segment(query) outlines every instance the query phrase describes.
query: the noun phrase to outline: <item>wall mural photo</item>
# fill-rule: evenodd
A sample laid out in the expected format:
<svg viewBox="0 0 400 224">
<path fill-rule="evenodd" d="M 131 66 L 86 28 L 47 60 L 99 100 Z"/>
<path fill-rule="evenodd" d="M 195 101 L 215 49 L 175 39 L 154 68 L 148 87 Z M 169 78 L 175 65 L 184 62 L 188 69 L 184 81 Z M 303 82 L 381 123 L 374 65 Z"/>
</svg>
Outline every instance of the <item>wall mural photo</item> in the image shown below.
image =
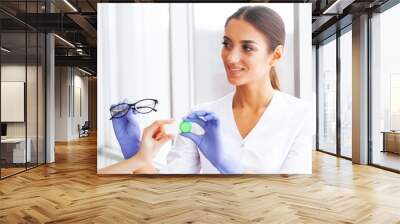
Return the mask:
<svg viewBox="0 0 400 224">
<path fill-rule="evenodd" d="M 295 80 L 299 78 L 300 68 L 311 75 L 311 35 L 300 36 L 299 33 L 311 33 L 311 4 L 267 4 L 263 3 L 239 4 L 206 4 L 202 3 L 168 4 L 107 4 L 98 4 L 98 143 L 98 174 L 311 174 L 313 138 L 315 131 L 315 107 L 309 98 L 297 96 Z"/>
</svg>

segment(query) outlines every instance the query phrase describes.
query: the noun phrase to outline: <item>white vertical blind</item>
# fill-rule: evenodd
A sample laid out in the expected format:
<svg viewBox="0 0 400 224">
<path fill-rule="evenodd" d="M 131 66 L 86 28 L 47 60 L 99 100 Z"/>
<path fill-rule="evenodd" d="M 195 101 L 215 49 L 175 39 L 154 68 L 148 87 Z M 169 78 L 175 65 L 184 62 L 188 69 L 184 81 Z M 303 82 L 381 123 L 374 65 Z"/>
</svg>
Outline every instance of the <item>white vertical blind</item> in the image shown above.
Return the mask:
<svg viewBox="0 0 400 224">
<path fill-rule="evenodd" d="M 139 115 L 139 122 L 142 129 L 157 119 L 165 119 L 170 117 L 170 92 L 169 51 L 169 4 L 145 4 L 98 4 L 98 110 L 98 146 L 100 150 L 106 146 L 108 152 L 121 156 L 119 146 L 114 134 L 109 111 L 110 106 L 126 99 L 131 102 L 146 98 L 154 98 L 160 100 L 157 106 L 158 112 L 143 115 Z"/>
</svg>

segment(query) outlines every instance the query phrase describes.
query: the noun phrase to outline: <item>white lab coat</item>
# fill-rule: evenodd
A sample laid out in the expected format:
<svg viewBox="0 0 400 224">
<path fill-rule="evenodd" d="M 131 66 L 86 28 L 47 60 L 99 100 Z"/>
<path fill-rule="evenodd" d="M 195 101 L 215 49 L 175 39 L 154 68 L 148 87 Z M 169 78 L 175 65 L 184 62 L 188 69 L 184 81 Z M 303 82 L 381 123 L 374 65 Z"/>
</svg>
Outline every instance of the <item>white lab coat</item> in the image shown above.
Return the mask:
<svg viewBox="0 0 400 224">
<path fill-rule="evenodd" d="M 230 149 L 232 154 L 241 164 L 245 169 L 257 174 L 275 174 L 279 173 L 292 174 L 311 174 L 312 170 L 312 137 L 315 125 L 312 106 L 302 100 L 279 91 L 275 91 L 270 103 L 257 123 L 247 136 L 243 139 L 240 134 L 235 122 L 232 109 L 233 92 L 213 102 L 198 106 L 193 110 L 204 110 L 214 112 L 220 120 L 220 126 L 222 130 L 222 139 L 224 146 Z M 219 172 L 206 158 L 191 140 L 182 136 L 178 136 L 174 147 L 172 147 L 167 157 L 167 166 L 159 172 L 164 173 L 189 174 L 196 173 L 211 174 Z"/>
</svg>

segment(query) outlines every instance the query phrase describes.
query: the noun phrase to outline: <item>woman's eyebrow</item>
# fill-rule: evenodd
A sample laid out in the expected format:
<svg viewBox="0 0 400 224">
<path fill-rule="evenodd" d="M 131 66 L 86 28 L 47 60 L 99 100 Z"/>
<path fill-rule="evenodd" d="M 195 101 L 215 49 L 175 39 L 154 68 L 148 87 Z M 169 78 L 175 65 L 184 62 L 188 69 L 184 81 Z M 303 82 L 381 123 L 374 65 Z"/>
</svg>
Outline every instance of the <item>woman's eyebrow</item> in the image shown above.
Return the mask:
<svg viewBox="0 0 400 224">
<path fill-rule="evenodd" d="M 248 43 L 257 44 L 255 41 L 251 40 L 243 40 L 239 42 L 244 43 Z"/>
<path fill-rule="evenodd" d="M 225 36 L 222 38 L 225 40 L 231 41 L 231 39 L 229 37 Z"/>
<path fill-rule="evenodd" d="M 242 40 L 239 42 L 246 44 L 256 44 L 257 46 L 257 42 L 256 42 L 252 40 Z M 232 41 L 229 37 L 225 36 L 222 38 L 226 41 L 228 41 L 232 42 Z"/>
</svg>

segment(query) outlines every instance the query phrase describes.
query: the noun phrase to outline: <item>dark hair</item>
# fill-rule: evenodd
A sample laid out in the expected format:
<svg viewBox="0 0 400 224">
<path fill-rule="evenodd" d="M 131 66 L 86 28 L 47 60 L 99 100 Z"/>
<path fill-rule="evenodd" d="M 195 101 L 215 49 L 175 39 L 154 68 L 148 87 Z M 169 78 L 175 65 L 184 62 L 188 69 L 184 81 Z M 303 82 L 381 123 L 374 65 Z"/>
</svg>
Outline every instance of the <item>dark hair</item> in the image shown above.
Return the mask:
<svg viewBox="0 0 400 224">
<path fill-rule="evenodd" d="M 258 30 L 263 33 L 266 38 L 267 45 L 269 45 L 270 53 L 274 51 L 276 47 L 280 45 L 284 46 L 285 40 L 285 28 L 284 23 L 281 17 L 273 10 L 267 7 L 263 6 L 246 6 L 242 7 L 232 15 L 226 20 L 225 27 L 231 19 L 242 19 L 252 25 Z M 279 90 L 279 82 L 276 71 L 274 67 L 272 67 L 270 72 L 270 76 L 271 84 L 273 88 Z"/>
</svg>

